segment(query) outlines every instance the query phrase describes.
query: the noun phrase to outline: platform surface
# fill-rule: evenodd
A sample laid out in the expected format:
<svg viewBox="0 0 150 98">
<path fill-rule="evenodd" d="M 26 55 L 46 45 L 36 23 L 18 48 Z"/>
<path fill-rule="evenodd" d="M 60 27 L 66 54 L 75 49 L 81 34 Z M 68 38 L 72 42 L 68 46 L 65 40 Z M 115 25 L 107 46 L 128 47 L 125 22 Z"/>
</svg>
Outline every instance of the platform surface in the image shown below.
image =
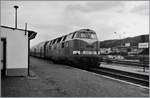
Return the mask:
<svg viewBox="0 0 150 98">
<path fill-rule="evenodd" d="M 63 65 L 59 64 L 53 64 L 52 62 L 30 57 L 31 74 L 34 77 L 2 77 L 2 96 L 9 97 L 7 96 L 16 97 L 148 97 L 149 95 L 149 89 L 133 85 L 118 81 L 90 72 L 68 66 Z"/>
</svg>

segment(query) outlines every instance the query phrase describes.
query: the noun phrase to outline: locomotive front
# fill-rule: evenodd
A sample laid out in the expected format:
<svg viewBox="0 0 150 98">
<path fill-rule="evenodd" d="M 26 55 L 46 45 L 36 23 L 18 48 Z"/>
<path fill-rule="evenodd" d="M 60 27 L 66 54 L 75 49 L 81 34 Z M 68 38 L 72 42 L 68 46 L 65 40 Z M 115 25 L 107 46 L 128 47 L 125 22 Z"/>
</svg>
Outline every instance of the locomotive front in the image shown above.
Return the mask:
<svg viewBox="0 0 150 98">
<path fill-rule="evenodd" d="M 75 37 L 73 41 L 74 44 L 72 45 L 74 46 L 73 49 L 73 58 L 74 58 L 76 62 L 74 63 L 80 63 L 82 65 L 89 67 L 99 67 L 100 62 L 99 59 L 100 50 L 99 46 L 99 42 L 96 34 L 93 30 L 87 29 L 81 29 L 83 30 L 76 31 Z"/>
</svg>

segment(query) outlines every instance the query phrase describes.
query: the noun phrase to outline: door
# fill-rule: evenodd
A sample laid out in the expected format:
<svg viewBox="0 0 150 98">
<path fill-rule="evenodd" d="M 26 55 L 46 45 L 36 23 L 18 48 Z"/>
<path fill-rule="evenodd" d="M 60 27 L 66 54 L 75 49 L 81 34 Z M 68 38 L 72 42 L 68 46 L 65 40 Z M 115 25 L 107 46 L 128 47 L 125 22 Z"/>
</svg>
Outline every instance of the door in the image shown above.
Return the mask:
<svg viewBox="0 0 150 98">
<path fill-rule="evenodd" d="M 1 75 L 7 75 L 5 74 L 6 72 L 6 39 L 5 38 L 1 38 L 2 48 L 0 51 L 1 53 L 1 63 L 0 61 L 1 65 Z"/>
</svg>

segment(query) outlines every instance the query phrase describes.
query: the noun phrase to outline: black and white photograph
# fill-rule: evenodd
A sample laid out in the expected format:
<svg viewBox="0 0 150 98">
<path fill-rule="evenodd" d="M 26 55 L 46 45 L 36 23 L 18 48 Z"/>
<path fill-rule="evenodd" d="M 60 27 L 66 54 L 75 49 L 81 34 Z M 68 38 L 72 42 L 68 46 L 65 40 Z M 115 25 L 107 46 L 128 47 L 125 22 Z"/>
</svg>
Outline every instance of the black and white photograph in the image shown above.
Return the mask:
<svg viewBox="0 0 150 98">
<path fill-rule="evenodd" d="M 143 1 L 137 0 L 133 0 L 129 1 L 125 0 L 116 0 L 112 1 L 98 0 L 91 1 L 81 0 L 74 1 L 68 0 L 58 0 L 54 1 L 42 0 L 37 1 L 35 0 L 1 0 L 0 3 L 1 12 L 0 39 L 0 57 L 1 79 L 1 91 L 0 93 L 1 97 L 132 97 L 141 97 L 146 98 L 150 97 L 149 78 L 149 23 L 150 1 L 148 0 Z"/>
</svg>

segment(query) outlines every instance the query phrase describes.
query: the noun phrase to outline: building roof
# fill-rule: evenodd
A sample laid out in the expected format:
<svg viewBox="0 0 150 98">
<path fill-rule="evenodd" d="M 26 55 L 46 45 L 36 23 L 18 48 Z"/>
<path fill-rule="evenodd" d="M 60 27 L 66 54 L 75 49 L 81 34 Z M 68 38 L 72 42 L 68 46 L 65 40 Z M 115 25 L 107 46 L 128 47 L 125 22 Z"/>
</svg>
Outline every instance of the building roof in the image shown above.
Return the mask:
<svg viewBox="0 0 150 98">
<path fill-rule="evenodd" d="M 0 27 L 11 29 L 16 30 L 27 31 L 28 33 L 28 37 L 30 40 L 35 38 L 35 37 L 37 34 L 37 32 L 30 30 L 28 30 L 16 28 L 6 26 L 2 26 Z"/>
</svg>

